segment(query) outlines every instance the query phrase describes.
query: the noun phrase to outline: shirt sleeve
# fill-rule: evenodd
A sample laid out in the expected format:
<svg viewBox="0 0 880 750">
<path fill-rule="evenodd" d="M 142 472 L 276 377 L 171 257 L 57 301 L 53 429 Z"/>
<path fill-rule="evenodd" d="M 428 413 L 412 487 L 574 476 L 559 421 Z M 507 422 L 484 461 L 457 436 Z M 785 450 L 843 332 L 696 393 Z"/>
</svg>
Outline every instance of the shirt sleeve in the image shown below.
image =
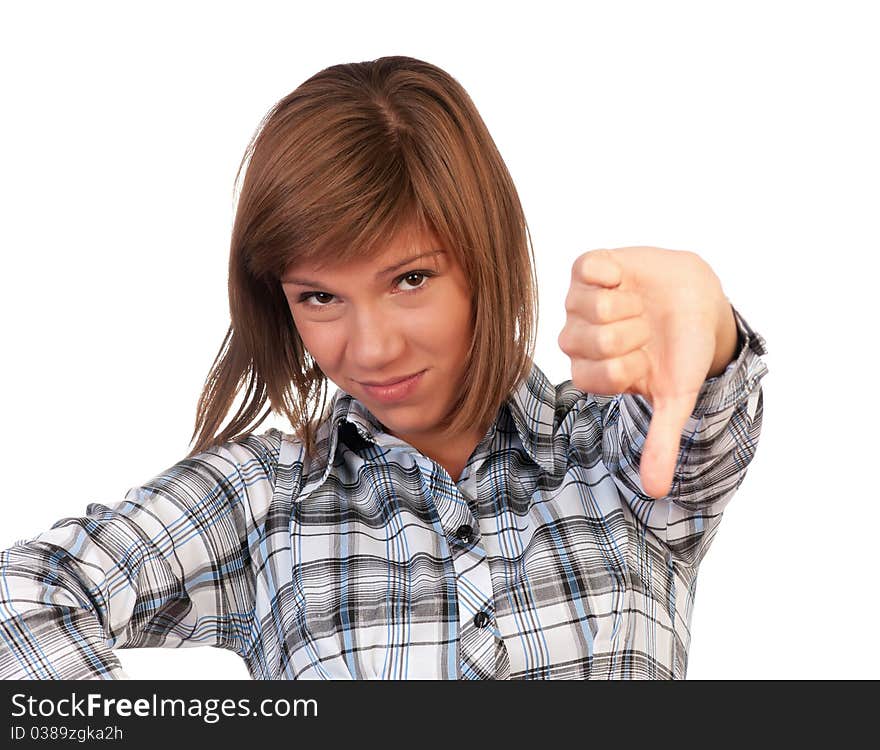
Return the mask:
<svg viewBox="0 0 880 750">
<path fill-rule="evenodd" d="M 129 489 L 121 502 L 111 505 L 89 504 L 83 517 L 62 519 L 46 532 L 0 553 L 0 679 L 127 679 L 113 648 L 211 645 L 244 652 L 250 637 L 255 595 L 248 542 L 256 525 L 264 518 L 272 496 L 281 435 L 276 429 L 211 448 L 181 461 L 140 486 Z"/>
<path fill-rule="evenodd" d="M 593 396 L 600 410 L 602 426 L 602 458 L 615 483 L 637 519 L 669 548 L 679 562 L 697 567 L 711 543 L 725 507 L 743 481 L 758 444 L 763 418 L 763 394 L 760 381 L 769 369 L 760 356 L 767 353 L 765 339 L 751 328 L 739 312 L 732 306 L 738 330 L 738 353 L 723 373 L 705 381 L 699 393 L 694 410 L 682 433 L 679 456 L 670 492 L 667 496 L 655 500 L 644 492 L 639 475 L 642 448 L 646 439 L 652 413 L 652 406 L 640 395 Z"/>
</svg>

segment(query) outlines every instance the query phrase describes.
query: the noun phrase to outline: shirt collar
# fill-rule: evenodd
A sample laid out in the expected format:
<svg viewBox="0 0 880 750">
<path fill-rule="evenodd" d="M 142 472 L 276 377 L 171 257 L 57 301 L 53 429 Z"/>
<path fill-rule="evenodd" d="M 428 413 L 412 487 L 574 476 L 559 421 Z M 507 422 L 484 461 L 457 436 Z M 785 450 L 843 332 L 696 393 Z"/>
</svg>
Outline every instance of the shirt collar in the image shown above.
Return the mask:
<svg viewBox="0 0 880 750">
<path fill-rule="evenodd" d="M 553 473 L 555 465 L 553 447 L 553 439 L 556 404 L 556 388 L 533 361 L 528 376 L 517 385 L 506 400 L 489 432 L 488 439 L 492 439 L 499 423 L 504 419 L 503 414 L 505 405 L 518 435 L 527 455 L 546 472 Z M 408 446 L 405 442 L 389 434 L 379 420 L 357 399 L 342 389 L 337 388 L 331 403 L 329 419 L 324 422 L 317 436 L 317 455 L 327 461 L 321 476 L 312 478 L 310 489 L 322 484 L 331 470 L 339 440 L 339 429 L 345 423 L 352 424 L 362 440 L 387 448 Z"/>
<path fill-rule="evenodd" d="M 528 376 L 515 387 L 506 403 L 516 429 L 524 448 L 532 460 L 548 473 L 553 474 L 555 470 L 553 440 L 556 424 L 557 389 L 533 361 Z"/>
</svg>

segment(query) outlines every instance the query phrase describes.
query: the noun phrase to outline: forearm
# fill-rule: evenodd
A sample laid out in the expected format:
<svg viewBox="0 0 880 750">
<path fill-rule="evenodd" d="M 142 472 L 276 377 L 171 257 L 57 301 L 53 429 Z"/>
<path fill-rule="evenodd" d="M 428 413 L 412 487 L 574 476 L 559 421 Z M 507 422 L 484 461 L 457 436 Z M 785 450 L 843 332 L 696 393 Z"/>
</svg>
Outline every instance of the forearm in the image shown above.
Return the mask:
<svg viewBox="0 0 880 750">
<path fill-rule="evenodd" d="M 32 542 L 22 543 L 0 553 L 0 679 L 117 679 L 126 677 L 117 658 L 109 648 L 98 608 L 84 585 L 60 556 L 58 548 Z"/>
</svg>

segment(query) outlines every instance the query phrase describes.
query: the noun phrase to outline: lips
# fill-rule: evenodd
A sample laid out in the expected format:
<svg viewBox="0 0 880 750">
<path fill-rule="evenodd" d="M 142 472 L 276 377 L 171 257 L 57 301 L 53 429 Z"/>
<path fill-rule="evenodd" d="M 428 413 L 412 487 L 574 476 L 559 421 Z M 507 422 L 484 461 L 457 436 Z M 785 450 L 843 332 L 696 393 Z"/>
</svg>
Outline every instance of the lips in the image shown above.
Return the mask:
<svg viewBox="0 0 880 750">
<path fill-rule="evenodd" d="M 375 387 L 387 387 L 407 380 L 422 372 L 418 371 L 413 373 L 406 375 L 379 382 L 363 381 L 359 381 L 363 385 Z"/>
<path fill-rule="evenodd" d="M 386 385 L 377 385 L 361 384 L 367 395 L 376 401 L 387 405 L 405 402 L 417 393 L 425 372 L 424 370 L 404 378 L 395 380 Z"/>
</svg>

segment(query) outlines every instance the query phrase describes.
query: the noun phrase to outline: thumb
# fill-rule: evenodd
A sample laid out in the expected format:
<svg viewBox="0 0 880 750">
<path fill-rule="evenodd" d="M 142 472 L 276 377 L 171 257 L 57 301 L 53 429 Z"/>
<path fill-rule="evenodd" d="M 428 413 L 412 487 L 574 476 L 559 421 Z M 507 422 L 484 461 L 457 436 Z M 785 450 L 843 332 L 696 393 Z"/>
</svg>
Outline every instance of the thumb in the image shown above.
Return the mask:
<svg viewBox="0 0 880 750">
<path fill-rule="evenodd" d="M 654 406 L 648 433 L 643 448 L 639 471 L 643 489 L 649 495 L 657 499 L 668 495 L 671 489 L 679 453 L 682 433 L 696 403 L 696 396 L 691 394 L 669 398 Z"/>
</svg>

